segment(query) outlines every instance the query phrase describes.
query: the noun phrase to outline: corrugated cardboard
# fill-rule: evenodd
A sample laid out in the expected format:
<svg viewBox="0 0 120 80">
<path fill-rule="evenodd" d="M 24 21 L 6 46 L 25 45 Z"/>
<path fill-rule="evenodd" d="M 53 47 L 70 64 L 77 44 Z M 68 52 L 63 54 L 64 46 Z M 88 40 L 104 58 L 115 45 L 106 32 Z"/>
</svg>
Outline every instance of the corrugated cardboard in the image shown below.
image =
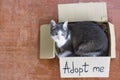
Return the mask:
<svg viewBox="0 0 120 80">
<path fill-rule="evenodd" d="M 55 57 L 55 54 L 54 49 L 55 51 L 54 46 L 54 42 L 51 37 L 50 32 L 50 25 L 46 24 L 45 24 L 41 26 L 40 31 L 40 58 L 43 59 L 50 59 Z"/>
<path fill-rule="evenodd" d="M 107 16 L 107 11 L 106 4 L 105 2 L 99 3 L 95 2 L 97 3 L 93 3 L 91 2 L 89 3 L 81 3 L 67 4 L 59 4 L 58 7 L 58 16 L 59 22 L 70 21 L 68 22 L 83 21 L 96 21 L 103 22 L 108 21 Z"/>
<path fill-rule="evenodd" d="M 59 61 L 60 61 L 60 68 L 61 78 L 69 78 L 67 77 L 72 78 L 76 78 L 91 77 L 100 77 L 98 78 L 103 77 L 109 77 L 110 58 L 108 57 L 61 57 Z M 104 69 L 101 68 L 105 67 L 104 68 Z M 85 65 L 86 63 L 86 67 Z"/>
<path fill-rule="evenodd" d="M 109 77 L 110 60 L 110 58 L 116 58 L 116 50 L 115 52 L 116 47 L 115 42 L 115 38 L 114 25 L 112 23 L 108 22 L 107 13 L 106 3 L 102 2 L 103 3 L 99 3 L 95 2 L 97 3 L 82 3 L 66 4 L 59 4 L 58 7 L 58 16 L 59 22 L 70 21 L 68 22 L 85 21 L 90 21 L 105 22 L 109 24 L 108 26 L 109 30 L 109 40 L 110 38 L 109 43 L 109 52 L 110 56 L 104 57 L 98 57 L 98 60 L 97 57 L 70 57 L 64 58 L 66 57 L 61 57 L 59 58 L 60 62 L 60 67 L 61 77 L 64 78 L 69 78 L 73 77 L 71 78 L 77 77 L 75 78 L 84 77 Z M 70 75 L 67 75 L 62 73 L 63 65 L 67 63 L 65 62 L 70 60 L 69 59 L 76 64 L 77 64 L 76 60 L 76 58 L 79 59 L 79 63 L 81 63 L 86 60 L 86 62 L 93 61 L 89 63 L 91 64 L 91 66 L 94 66 L 98 64 L 99 63 L 105 67 L 106 68 L 105 71 L 104 75 L 95 73 L 94 72 L 91 76 L 90 72 L 89 74 L 83 74 L 82 76 L 78 76 L 74 75 L 72 77 L 70 73 Z M 51 39 L 50 34 L 50 26 L 48 25 L 41 25 L 40 40 L 40 58 L 43 59 L 50 59 L 55 57 L 55 44 L 53 40 Z M 92 64 L 90 63 L 94 63 L 95 64 Z M 101 63 L 100 61 L 101 59 Z M 70 64 L 69 62 L 68 64 Z M 79 65 L 75 65 L 77 66 Z M 93 60 L 94 59 L 96 60 Z"/>
<path fill-rule="evenodd" d="M 109 26 L 110 34 L 110 54 L 111 58 L 116 58 L 116 47 L 115 36 L 114 25 L 112 23 L 108 22 Z"/>
</svg>

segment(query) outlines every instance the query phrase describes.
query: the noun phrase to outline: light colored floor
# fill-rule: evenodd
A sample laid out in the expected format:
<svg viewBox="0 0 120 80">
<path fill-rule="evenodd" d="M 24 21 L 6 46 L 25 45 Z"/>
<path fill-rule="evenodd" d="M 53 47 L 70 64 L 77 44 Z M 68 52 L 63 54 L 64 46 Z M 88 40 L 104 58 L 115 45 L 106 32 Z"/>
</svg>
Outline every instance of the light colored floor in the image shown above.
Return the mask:
<svg viewBox="0 0 120 80">
<path fill-rule="evenodd" d="M 116 47 L 117 53 L 117 58 L 112 60 L 111 62 L 110 71 L 110 78 L 106 78 L 98 79 L 100 78 L 82 79 L 61 79 L 64 80 L 120 80 L 120 46 L 119 48 L 120 42 L 120 35 L 119 37 L 120 31 L 120 0 L 0 0 L 0 80 L 60 80 L 59 73 L 59 67 L 58 60 L 57 58 L 52 60 L 40 60 L 39 57 L 39 50 L 40 46 L 39 45 L 39 35 L 40 37 L 39 31 L 39 27 L 40 25 L 45 23 L 49 23 L 50 20 L 53 19 L 57 20 L 57 4 L 62 3 L 66 3 L 85 2 L 93 1 L 95 2 L 102 1 L 107 2 L 108 12 L 109 21 L 113 23 L 115 26 L 116 39 L 117 49 Z"/>
</svg>

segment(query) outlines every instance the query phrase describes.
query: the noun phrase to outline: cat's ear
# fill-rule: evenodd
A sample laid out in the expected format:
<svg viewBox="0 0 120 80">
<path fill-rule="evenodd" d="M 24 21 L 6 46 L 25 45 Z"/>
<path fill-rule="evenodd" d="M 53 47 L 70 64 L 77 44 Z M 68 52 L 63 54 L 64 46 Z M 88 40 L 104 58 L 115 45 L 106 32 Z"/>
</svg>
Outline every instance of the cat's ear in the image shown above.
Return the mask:
<svg viewBox="0 0 120 80">
<path fill-rule="evenodd" d="M 65 21 L 63 25 L 63 29 L 66 30 L 67 30 L 68 26 L 67 28 L 68 24 L 68 21 Z"/>
<path fill-rule="evenodd" d="M 51 24 L 50 22 L 52 29 L 54 29 L 56 28 L 56 22 L 53 20 L 51 20 Z"/>
</svg>

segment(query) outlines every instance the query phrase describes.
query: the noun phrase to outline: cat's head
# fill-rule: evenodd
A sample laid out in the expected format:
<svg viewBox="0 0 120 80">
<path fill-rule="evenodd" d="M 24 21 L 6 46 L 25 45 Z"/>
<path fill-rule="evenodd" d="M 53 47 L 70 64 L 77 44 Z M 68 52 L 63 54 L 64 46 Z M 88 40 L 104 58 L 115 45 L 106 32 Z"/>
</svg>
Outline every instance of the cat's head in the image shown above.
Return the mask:
<svg viewBox="0 0 120 80">
<path fill-rule="evenodd" d="M 68 21 L 66 21 L 63 23 L 59 23 L 55 24 L 57 23 L 53 20 L 52 19 L 50 25 L 51 23 L 51 35 L 54 41 L 57 42 L 63 41 L 66 40 L 66 39 L 68 35 Z"/>
</svg>

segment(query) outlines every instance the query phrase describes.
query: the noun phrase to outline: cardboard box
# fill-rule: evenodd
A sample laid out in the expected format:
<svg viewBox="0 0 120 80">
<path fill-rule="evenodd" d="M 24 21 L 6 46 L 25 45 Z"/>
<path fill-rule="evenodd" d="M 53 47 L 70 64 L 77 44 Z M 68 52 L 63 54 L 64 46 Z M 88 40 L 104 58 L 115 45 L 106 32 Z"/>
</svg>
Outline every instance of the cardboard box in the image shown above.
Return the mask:
<svg viewBox="0 0 120 80">
<path fill-rule="evenodd" d="M 90 2 L 92 3 L 83 3 L 65 4 L 59 4 L 58 7 L 58 16 L 59 22 L 70 21 L 68 22 L 85 21 L 96 21 L 102 23 L 106 23 L 107 25 L 108 31 L 109 45 L 109 56 L 107 57 L 63 57 L 59 58 L 60 64 L 60 69 L 61 77 L 64 78 L 72 78 L 89 77 L 109 77 L 110 62 L 111 58 L 116 58 L 115 43 L 115 38 L 114 25 L 112 23 L 108 22 L 107 13 L 106 3 L 103 2 L 99 3 L 94 3 Z M 50 25 L 48 24 L 43 24 L 45 25 L 41 25 L 40 34 L 40 58 L 43 59 L 50 59 L 55 57 L 55 43 L 50 37 Z"/>
</svg>

